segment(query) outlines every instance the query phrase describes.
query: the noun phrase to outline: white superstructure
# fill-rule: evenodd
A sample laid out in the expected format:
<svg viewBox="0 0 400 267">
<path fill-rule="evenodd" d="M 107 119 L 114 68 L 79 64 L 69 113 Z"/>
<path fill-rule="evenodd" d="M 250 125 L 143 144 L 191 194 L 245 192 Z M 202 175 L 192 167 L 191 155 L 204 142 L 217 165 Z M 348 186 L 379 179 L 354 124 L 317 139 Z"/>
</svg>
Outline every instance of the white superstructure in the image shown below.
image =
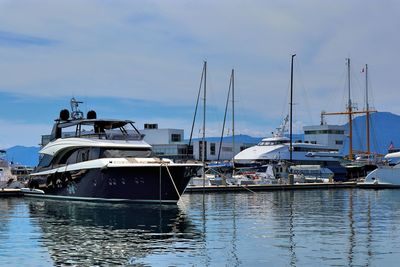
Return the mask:
<svg viewBox="0 0 400 267">
<path fill-rule="evenodd" d="M 323 125 L 317 126 L 308 126 L 304 127 L 305 133 L 305 142 L 294 142 L 293 145 L 292 158 L 294 162 L 305 164 L 312 162 L 337 162 L 342 156 L 340 149 L 339 144 L 343 145 L 344 131 L 341 126 Z M 260 162 L 263 163 L 267 163 L 272 161 L 289 160 L 290 156 L 290 139 L 284 136 L 285 126 L 281 126 L 275 135 L 271 137 L 265 138 L 258 144 L 242 151 L 234 157 L 235 163 L 243 164 Z M 334 144 L 332 140 L 342 141 Z"/>
<path fill-rule="evenodd" d="M 338 151 L 342 151 L 345 137 L 344 130 L 345 132 L 345 127 L 340 125 L 335 125 L 321 124 L 323 125 L 309 126 L 303 126 L 304 134 L 304 142 L 308 143 L 317 144 L 321 144 L 337 150 Z"/>
</svg>

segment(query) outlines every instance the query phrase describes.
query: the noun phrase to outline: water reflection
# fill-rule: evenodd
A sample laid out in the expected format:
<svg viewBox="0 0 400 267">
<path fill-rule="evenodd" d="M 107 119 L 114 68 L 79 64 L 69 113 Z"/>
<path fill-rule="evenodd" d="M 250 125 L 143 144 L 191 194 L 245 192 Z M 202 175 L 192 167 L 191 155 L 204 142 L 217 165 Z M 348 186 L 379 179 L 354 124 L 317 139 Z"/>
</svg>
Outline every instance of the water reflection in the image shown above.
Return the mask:
<svg viewBox="0 0 400 267">
<path fill-rule="evenodd" d="M 83 266 L 113 266 L 118 265 L 153 266 L 336 266 L 396 266 L 400 253 L 400 197 L 399 190 L 370 191 L 369 190 L 343 190 L 288 191 L 274 192 L 219 194 L 202 194 L 184 195 L 178 206 L 100 204 L 47 200 L 43 201 L 24 199 L 0 200 L 0 262 L 12 267 L 17 263 L 23 266 L 62 266 L 66 265 Z"/>
<path fill-rule="evenodd" d="M 300 266 L 374 266 L 383 262 L 389 265 L 396 263 L 395 256 L 400 254 L 400 227 L 398 223 L 400 216 L 400 194 L 396 191 L 323 190 L 289 192 L 291 191 L 230 194 L 216 194 L 194 195 L 182 198 L 188 206 L 188 216 L 200 225 L 205 237 L 203 246 L 202 257 L 199 261 L 204 265 L 241 265 Z M 201 204 L 204 197 L 206 204 Z"/>
<path fill-rule="evenodd" d="M 48 249 L 53 260 L 56 265 L 70 264 L 79 266 L 106 265 L 120 265 L 140 263 L 141 259 L 152 253 L 162 252 L 165 248 L 170 250 L 179 242 L 187 242 L 200 236 L 191 225 L 186 216 L 178 206 L 145 205 L 103 204 L 46 200 L 44 201 L 30 201 L 29 206 L 31 217 L 36 217 L 43 232 L 42 242 Z"/>
</svg>

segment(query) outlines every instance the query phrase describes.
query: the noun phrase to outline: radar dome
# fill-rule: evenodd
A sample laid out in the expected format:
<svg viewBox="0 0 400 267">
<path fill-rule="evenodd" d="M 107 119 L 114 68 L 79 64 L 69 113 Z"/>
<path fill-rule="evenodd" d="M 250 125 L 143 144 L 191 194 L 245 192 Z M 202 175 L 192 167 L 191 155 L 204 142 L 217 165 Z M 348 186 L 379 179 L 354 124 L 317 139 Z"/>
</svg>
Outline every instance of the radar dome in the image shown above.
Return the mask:
<svg viewBox="0 0 400 267">
<path fill-rule="evenodd" d="M 93 110 L 89 110 L 91 111 L 88 111 L 87 115 L 87 119 L 96 119 L 97 117 L 97 115 L 95 111 Z"/>
<path fill-rule="evenodd" d="M 69 120 L 70 114 L 68 110 L 66 109 L 64 109 L 60 111 L 60 120 L 66 121 Z"/>
</svg>

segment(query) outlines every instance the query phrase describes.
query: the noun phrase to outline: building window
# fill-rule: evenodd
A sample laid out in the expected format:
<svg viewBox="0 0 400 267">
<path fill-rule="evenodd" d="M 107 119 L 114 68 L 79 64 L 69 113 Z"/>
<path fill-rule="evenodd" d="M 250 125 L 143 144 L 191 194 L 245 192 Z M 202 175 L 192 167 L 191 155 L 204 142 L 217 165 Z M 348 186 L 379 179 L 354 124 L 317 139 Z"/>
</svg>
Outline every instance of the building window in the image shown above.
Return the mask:
<svg viewBox="0 0 400 267">
<path fill-rule="evenodd" d="M 343 141 L 341 140 L 336 140 L 335 143 L 337 145 L 342 145 L 343 143 Z"/>
<path fill-rule="evenodd" d="M 150 124 L 146 123 L 145 125 L 144 123 L 144 129 L 158 129 L 158 124 Z"/>
<path fill-rule="evenodd" d="M 308 130 L 304 132 L 306 136 L 307 135 L 324 134 L 338 134 L 343 135 L 344 133 L 344 131 L 342 130 Z"/>
<path fill-rule="evenodd" d="M 171 141 L 174 142 L 181 142 L 181 135 L 179 134 L 171 134 Z"/>
<path fill-rule="evenodd" d="M 216 144 L 214 143 L 210 143 L 210 155 L 215 155 L 216 151 Z"/>
<path fill-rule="evenodd" d="M 232 147 L 222 147 L 222 152 L 232 152 Z"/>
</svg>

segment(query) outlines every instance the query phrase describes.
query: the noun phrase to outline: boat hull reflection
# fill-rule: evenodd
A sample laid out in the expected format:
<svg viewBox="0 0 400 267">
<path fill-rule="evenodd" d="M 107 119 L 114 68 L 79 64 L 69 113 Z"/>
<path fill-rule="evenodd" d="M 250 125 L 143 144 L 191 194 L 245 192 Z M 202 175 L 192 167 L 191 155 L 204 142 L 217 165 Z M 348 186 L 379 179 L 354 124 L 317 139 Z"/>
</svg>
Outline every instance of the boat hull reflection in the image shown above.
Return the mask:
<svg viewBox="0 0 400 267">
<path fill-rule="evenodd" d="M 31 201 L 28 206 L 32 216 L 36 217 L 43 232 L 43 243 L 48 249 L 55 265 L 71 264 L 78 266 L 109 265 L 122 265 L 131 264 L 133 259 L 140 259 L 152 253 L 158 248 L 153 245 L 162 239 L 163 244 L 170 242 L 171 247 L 175 243 L 182 240 L 188 241 L 199 238 L 200 234 L 195 231 L 188 221 L 185 215 L 178 206 L 162 205 L 135 205 L 79 202 L 73 201 L 43 200 L 45 201 Z"/>
</svg>

